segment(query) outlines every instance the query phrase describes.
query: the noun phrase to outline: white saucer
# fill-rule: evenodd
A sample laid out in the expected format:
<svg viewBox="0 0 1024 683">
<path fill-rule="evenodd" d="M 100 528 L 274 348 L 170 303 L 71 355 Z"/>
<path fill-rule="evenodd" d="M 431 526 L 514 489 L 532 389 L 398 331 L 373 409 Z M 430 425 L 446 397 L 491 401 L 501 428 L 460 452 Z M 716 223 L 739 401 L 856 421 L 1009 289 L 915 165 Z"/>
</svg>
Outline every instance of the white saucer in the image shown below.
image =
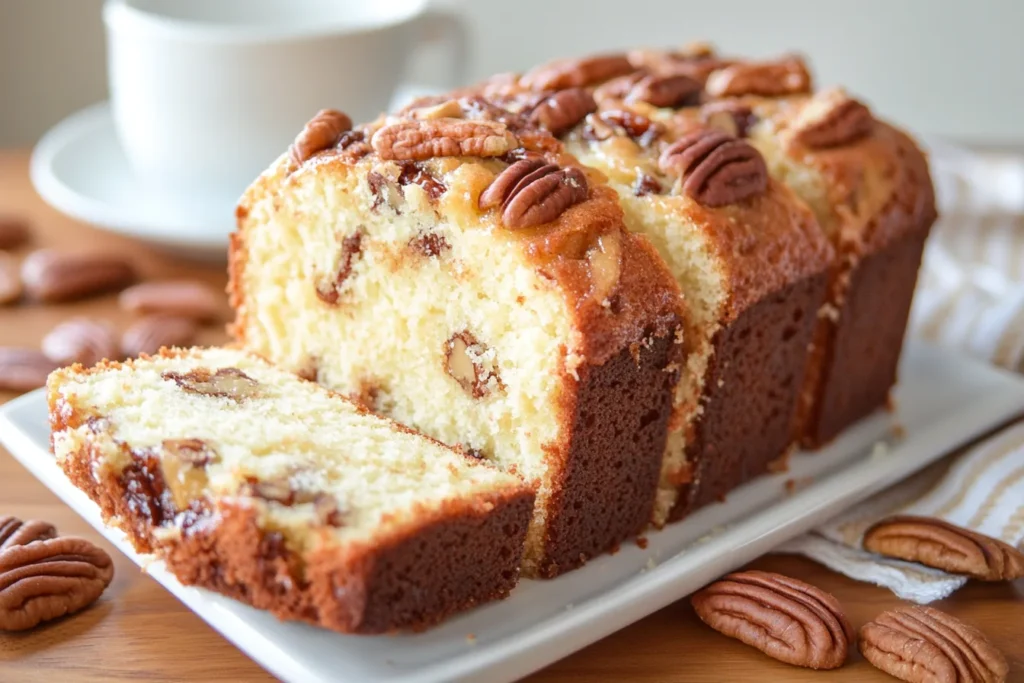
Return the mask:
<svg viewBox="0 0 1024 683">
<path fill-rule="evenodd" d="M 213 199 L 170 195 L 144 186 L 132 170 L 117 137 L 109 103 L 101 103 L 83 110 L 69 117 L 45 134 L 33 151 L 30 170 L 32 183 L 45 201 L 67 215 L 105 230 L 129 236 L 186 257 L 206 260 L 225 259 L 229 234 L 234 228 L 234 210 L 238 196 Z"/>
</svg>

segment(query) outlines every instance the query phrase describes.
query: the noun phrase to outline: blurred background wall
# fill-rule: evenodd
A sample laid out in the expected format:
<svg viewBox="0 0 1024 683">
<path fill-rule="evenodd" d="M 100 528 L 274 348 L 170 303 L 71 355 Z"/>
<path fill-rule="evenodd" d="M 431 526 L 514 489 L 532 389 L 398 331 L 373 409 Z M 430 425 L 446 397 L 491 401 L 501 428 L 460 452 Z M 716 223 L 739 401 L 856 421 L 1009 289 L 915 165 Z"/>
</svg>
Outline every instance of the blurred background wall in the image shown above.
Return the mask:
<svg viewBox="0 0 1024 683">
<path fill-rule="evenodd" d="M 555 56 L 646 44 L 663 47 L 708 38 L 726 52 L 767 56 L 794 48 L 810 56 L 820 84 L 841 83 L 871 102 L 879 112 L 915 130 L 965 141 L 1023 143 L 1024 130 L 1024 0 L 861 0 L 841 3 L 824 0 L 728 0 L 597 0 L 577 1 L 541 0 L 435 0 L 436 4 L 460 10 L 471 27 L 475 45 L 474 58 L 467 71 L 473 79 L 495 72 L 520 69 Z M 103 0 L 0 0 L 0 147 L 28 145 L 66 114 L 105 97 L 104 37 L 99 12 Z M 418 64 L 412 80 L 429 81 L 443 62 L 439 54 L 429 54 Z"/>
</svg>

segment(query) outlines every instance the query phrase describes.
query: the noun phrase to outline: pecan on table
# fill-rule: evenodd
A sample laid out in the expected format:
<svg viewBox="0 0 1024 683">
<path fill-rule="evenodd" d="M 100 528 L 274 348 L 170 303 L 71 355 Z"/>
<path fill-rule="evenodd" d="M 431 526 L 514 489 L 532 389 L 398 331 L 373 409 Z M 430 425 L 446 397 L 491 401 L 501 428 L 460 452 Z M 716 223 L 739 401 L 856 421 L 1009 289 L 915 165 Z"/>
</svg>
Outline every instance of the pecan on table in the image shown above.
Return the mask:
<svg viewBox="0 0 1024 683">
<path fill-rule="evenodd" d="M 1006 658 L 980 631 L 948 614 L 930 607 L 913 606 L 899 608 L 882 614 L 859 629 L 858 648 L 869 663 L 898 679 L 912 683 L 997 683 L 1007 680 L 1009 669 Z"/>
<path fill-rule="evenodd" d="M 699 203 L 711 207 L 720 207 L 747 199 L 765 191 L 768 184 L 768 173 L 765 161 L 758 150 L 745 141 L 734 138 L 720 131 L 704 128 L 689 133 L 666 148 L 659 157 L 659 166 L 664 173 L 682 178 L 682 190 Z"/>
<path fill-rule="evenodd" d="M 381 158 L 387 160 L 424 160 L 436 157 L 462 156 L 481 157 L 500 156 L 520 145 L 518 139 L 501 123 L 483 120 L 447 119 L 401 121 L 381 128 L 372 137 L 371 144 Z"/>
<path fill-rule="evenodd" d="M 850 97 L 840 89 L 830 89 L 817 94 L 806 103 L 794 121 L 792 126 L 794 133 L 793 139 L 800 144 L 813 149 L 835 147 L 849 144 L 870 134 L 874 126 L 874 119 L 869 109 L 862 103 Z"/>
<path fill-rule="evenodd" d="M 865 532 L 862 546 L 868 551 L 985 581 L 1010 581 L 1024 577 L 1024 553 L 1001 541 L 935 518 L 911 516 L 893 516 L 879 521 Z"/>
<path fill-rule="evenodd" d="M 812 79 L 803 59 L 797 56 L 792 56 L 775 61 L 761 62 L 738 62 L 713 72 L 708 76 L 705 88 L 708 94 L 714 97 L 737 97 L 747 95 L 755 95 L 765 97 L 776 97 L 810 92 L 812 85 Z"/>
<path fill-rule="evenodd" d="M 25 545 L 35 541 L 53 539 L 57 534 L 56 528 L 50 523 L 37 520 L 30 520 L 26 522 L 12 516 L 0 516 L 0 551 L 14 546 Z"/>
<path fill-rule="evenodd" d="M 344 133 L 352 130 L 352 121 L 350 117 L 339 111 L 331 109 L 324 109 L 319 112 L 306 124 L 304 128 L 295 139 L 289 150 L 290 159 L 295 167 L 300 166 L 318 152 L 329 148 L 338 143 Z"/>
<path fill-rule="evenodd" d="M 0 550 L 0 630 L 16 631 L 29 629 L 42 622 L 78 612 L 98 599 L 113 578 L 113 563 L 107 553 L 87 540 L 71 537 L 62 537 L 33 542 L 26 545 L 11 546 Z"/>
<path fill-rule="evenodd" d="M 599 55 L 581 59 L 565 59 L 542 65 L 525 74 L 520 80 L 521 85 L 534 91 L 557 90 L 575 87 L 585 87 L 630 73 L 635 69 L 625 54 L 611 54 L 609 55 Z"/>
<path fill-rule="evenodd" d="M 502 220 L 505 226 L 514 229 L 531 227 L 555 220 L 568 208 L 587 199 L 589 195 L 588 183 L 582 171 L 577 168 L 563 168 L 536 158 L 530 158 L 515 162 L 499 174 L 488 188 L 479 196 L 480 209 L 489 209 L 500 205 L 502 209 Z"/>
<path fill-rule="evenodd" d="M 815 587 L 795 579 L 772 573 L 757 571 L 747 571 L 729 575 L 694 594 L 691 602 L 698 616 L 713 629 L 756 648 L 771 657 L 789 664 L 816 669 L 832 669 L 840 667 L 845 661 L 853 638 L 852 629 L 835 598 Z"/>
</svg>

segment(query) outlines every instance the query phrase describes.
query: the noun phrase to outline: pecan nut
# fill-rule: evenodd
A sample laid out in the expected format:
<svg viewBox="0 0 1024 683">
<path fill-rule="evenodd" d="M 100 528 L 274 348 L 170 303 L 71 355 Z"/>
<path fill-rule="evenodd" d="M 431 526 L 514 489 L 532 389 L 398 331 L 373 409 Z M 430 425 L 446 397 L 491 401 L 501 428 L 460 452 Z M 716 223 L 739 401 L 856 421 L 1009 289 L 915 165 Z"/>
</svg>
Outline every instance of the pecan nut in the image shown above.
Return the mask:
<svg viewBox="0 0 1024 683">
<path fill-rule="evenodd" d="M 468 330 L 464 330 L 451 336 L 443 345 L 443 352 L 445 359 L 444 369 L 472 398 L 481 398 L 496 390 L 500 390 L 504 387 L 497 372 L 497 367 L 493 358 L 488 358 L 488 348 L 483 344 Z"/>
<path fill-rule="evenodd" d="M 198 367 L 186 373 L 165 372 L 161 375 L 164 379 L 173 381 L 182 389 L 187 392 L 206 396 L 227 398 L 239 402 L 245 399 L 257 396 L 259 392 L 259 383 L 240 369 L 231 367 L 221 368 L 214 371 L 204 367 Z"/>
<path fill-rule="evenodd" d="M 1007 543 L 935 518 L 911 516 L 892 516 L 876 523 L 865 532 L 863 546 L 867 551 L 986 581 L 1010 581 L 1024 577 L 1024 554 Z"/>
<path fill-rule="evenodd" d="M 813 149 L 835 147 L 849 144 L 870 134 L 874 125 L 874 119 L 869 109 L 862 103 L 850 97 L 840 89 L 831 89 L 817 94 L 805 104 L 793 124 L 794 140 L 800 144 Z"/>
<path fill-rule="evenodd" d="M 126 311 L 136 314 L 161 314 L 178 316 L 203 321 L 214 320 L 220 316 L 225 306 L 224 296 L 203 283 L 195 281 L 163 281 L 142 283 L 125 289 L 119 296 L 119 306 Z"/>
<path fill-rule="evenodd" d="M 665 131 L 665 127 L 661 124 L 635 112 L 615 109 L 600 112 L 586 117 L 586 122 L 582 130 L 582 135 L 585 139 L 601 141 L 615 135 L 628 137 L 644 148 L 650 147 Z"/>
<path fill-rule="evenodd" d="M 381 158 L 387 160 L 424 160 L 436 157 L 462 156 L 481 157 L 500 156 L 520 145 L 518 139 L 501 123 L 483 120 L 443 119 L 403 121 L 382 127 L 372 136 L 371 145 Z"/>
<path fill-rule="evenodd" d="M 27 221 L 19 217 L 11 215 L 0 215 L 0 249 L 4 250 L 17 248 L 25 243 L 30 239 L 31 234 Z"/>
<path fill-rule="evenodd" d="M 33 299 L 48 303 L 69 301 L 125 287 L 136 279 L 136 270 L 128 260 L 117 255 L 100 253 L 83 253 L 63 252 L 43 248 L 30 254 L 22 264 L 21 277 L 26 291 Z"/>
<path fill-rule="evenodd" d="M 659 166 L 663 172 L 682 178 L 684 192 L 700 204 L 711 207 L 719 207 L 738 202 L 764 192 L 768 185 L 768 174 L 765 162 L 759 151 L 747 142 L 733 138 L 720 131 L 705 128 L 696 130 L 682 137 L 663 151 L 659 159 Z"/>
<path fill-rule="evenodd" d="M 41 352 L 35 349 L 12 347 L 0 347 L 0 390 L 20 392 L 29 391 L 45 385 L 48 374 L 56 368 L 57 364 L 49 359 Z"/>
<path fill-rule="evenodd" d="M 55 538 L 57 534 L 56 529 L 52 524 L 37 520 L 30 520 L 26 522 L 11 516 L 1 516 L 0 521 L 0 551 L 13 546 L 24 545 L 36 541 Z"/>
<path fill-rule="evenodd" d="M 191 345 L 198 331 L 195 321 L 189 318 L 178 316 L 156 314 L 144 317 L 134 323 L 124 331 L 121 341 L 122 352 L 129 357 L 135 357 L 145 354 L 155 354 L 162 348 L 185 347 Z"/>
<path fill-rule="evenodd" d="M 582 171 L 575 167 L 563 168 L 536 158 L 517 161 L 499 174 L 492 183 L 480 196 L 479 204 L 484 210 L 501 204 L 502 208 L 502 220 L 506 227 L 516 229 L 536 226 L 556 219 L 570 207 L 587 199 L 589 195 L 588 183 Z"/>
<path fill-rule="evenodd" d="M 523 76 L 519 82 L 522 86 L 534 91 L 559 90 L 575 87 L 585 87 L 630 73 L 635 69 L 625 54 L 609 54 L 580 59 L 568 59 L 560 60 L 535 68 Z"/>
<path fill-rule="evenodd" d="M 912 683 L 948 682 L 953 683 L 1000 683 L 1006 680 L 1009 669 L 1006 658 L 975 628 L 939 610 L 929 607 L 914 606 L 899 608 L 882 614 L 859 630 L 858 647 L 867 661 L 895 678 Z"/>
<path fill-rule="evenodd" d="M 16 263 L 15 259 L 5 252 L 0 251 L 0 306 L 12 303 L 20 299 L 23 289 L 21 280 Z"/>
<path fill-rule="evenodd" d="M 762 571 L 749 571 L 731 574 L 694 594 L 690 600 L 698 616 L 713 629 L 745 643 L 782 662 L 815 669 L 835 669 L 844 663 L 853 640 L 853 632 L 836 599 L 818 588 L 792 578 Z"/>
<path fill-rule="evenodd" d="M 531 110 L 529 117 L 531 122 L 556 136 L 560 136 L 569 131 L 585 117 L 597 109 L 597 105 L 592 95 L 587 91 L 581 88 L 571 88 L 556 93 L 544 99 Z"/>
<path fill-rule="evenodd" d="M 343 238 L 337 264 L 329 277 L 322 277 L 315 283 L 315 291 L 318 298 L 329 305 L 337 304 L 341 296 L 345 284 L 356 262 L 362 251 L 362 240 L 363 234 L 362 230 L 357 231 Z"/>
<path fill-rule="evenodd" d="M 317 113 L 305 126 L 295 139 L 289 150 L 290 159 L 295 167 L 300 166 L 317 153 L 338 144 L 343 134 L 352 129 L 352 121 L 350 117 L 339 111 L 331 109 L 324 109 Z"/>
<path fill-rule="evenodd" d="M 627 102 L 645 102 L 655 107 L 679 108 L 683 106 L 696 104 L 703 88 L 700 82 L 683 73 L 665 76 L 650 75 L 644 77 L 634 84 L 625 98 Z"/>
<path fill-rule="evenodd" d="M 113 326 L 107 322 L 83 318 L 74 318 L 56 326 L 42 339 L 41 348 L 44 354 L 57 364 L 64 365 L 75 363 L 91 366 L 105 359 L 116 360 L 120 357 L 120 344 Z"/>
<path fill-rule="evenodd" d="M 114 571 L 111 559 L 105 551 L 84 539 L 69 537 L 60 537 L 7 548 L 0 551 L 0 630 L 16 631 L 29 629 L 43 622 L 78 612 L 97 600 L 112 580 Z"/>
<path fill-rule="evenodd" d="M 161 447 L 164 453 L 183 464 L 193 467 L 200 468 L 204 467 L 218 459 L 218 455 L 214 447 L 202 439 L 194 438 L 187 438 L 183 439 L 169 439 L 161 441 Z"/>
<path fill-rule="evenodd" d="M 812 85 L 812 78 L 803 59 L 797 56 L 793 56 L 775 61 L 759 62 L 743 62 L 735 63 L 713 72 L 708 76 L 705 88 L 709 95 L 716 97 L 737 97 L 747 95 L 753 95 L 765 97 L 776 97 L 810 92 Z"/>
<path fill-rule="evenodd" d="M 735 100 L 721 100 L 707 103 L 701 107 L 700 116 L 702 123 L 708 127 L 720 130 L 733 137 L 743 138 L 747 136 L 751 128 L 758 122 L 758 118 L 753 112 L 750 106 Z"/>
</svg>

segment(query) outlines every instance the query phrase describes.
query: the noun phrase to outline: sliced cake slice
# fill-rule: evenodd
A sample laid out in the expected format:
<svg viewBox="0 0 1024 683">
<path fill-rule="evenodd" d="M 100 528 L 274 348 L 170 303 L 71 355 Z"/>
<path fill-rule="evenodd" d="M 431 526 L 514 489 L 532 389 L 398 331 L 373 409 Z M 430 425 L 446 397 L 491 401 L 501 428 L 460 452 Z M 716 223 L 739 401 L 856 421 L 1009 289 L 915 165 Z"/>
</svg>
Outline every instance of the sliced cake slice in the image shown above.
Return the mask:
<svg viewBox="0 0 1024 683">
<path fill-rule="evenodd" d="M 106 521 L 123 529 L 138 552 L 157 554 L 182 583 L 204 587 L 271 612 L 282 619 L 303 621 L 343 632 L 374 633 L 426 627 L 455 612 L 508 595 L 516 582 L 534 495 L 518 478 L 476 461 L 243 351 L 219 349 L 171 350 L 123 363 L 105 362 L 89 370 L 78 365 L 53 372 L 47 382 L 53 449 L 68 478 L 99 505 Z"/>
<path fill-rule="evenodd" d="M 377 411 L 518 474 L 538 490 L 536 508 L 527 541 L 524 572 L 552 577 L 639 534 L 651 519 L 675 383 L 681 368 L 684 307 L 674 280 L 649 240 L 626 231 L 616 194 L 568 154 L 554 137 L 478 97 L 438 102 L 352 130 L 346 116 L 326 111 L 309 123 L 292 148 L 251 186 L 241 201 L 231 251 L 231 293 L 237 316 L 233 329 L 238 341 L 282 366 L 367 403 Z"/>
</svg>

